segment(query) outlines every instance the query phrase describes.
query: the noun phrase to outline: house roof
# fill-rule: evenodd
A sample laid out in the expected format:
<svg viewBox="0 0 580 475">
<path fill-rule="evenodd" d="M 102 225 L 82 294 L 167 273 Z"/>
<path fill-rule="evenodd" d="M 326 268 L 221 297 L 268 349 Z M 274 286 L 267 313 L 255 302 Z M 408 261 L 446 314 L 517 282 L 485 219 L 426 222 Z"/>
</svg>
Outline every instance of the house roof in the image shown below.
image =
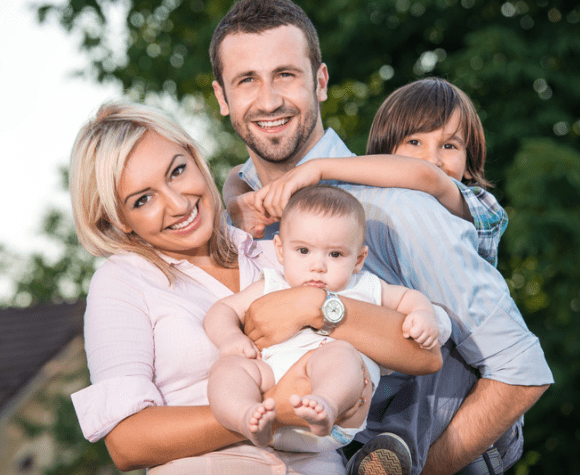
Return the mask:
<svg viewBox="0 0 580 475">
<path fill-rule="evenodd" d="M 0 310 L 0 410 L 27 384 L 44 365 L 54 357 L 76 336 L 82 333 L 85 304 L 85 300 L 80 300 L 74 303 L 64 303 L 39 305 L 27 308 L 9 308 Z"/>
</svg>

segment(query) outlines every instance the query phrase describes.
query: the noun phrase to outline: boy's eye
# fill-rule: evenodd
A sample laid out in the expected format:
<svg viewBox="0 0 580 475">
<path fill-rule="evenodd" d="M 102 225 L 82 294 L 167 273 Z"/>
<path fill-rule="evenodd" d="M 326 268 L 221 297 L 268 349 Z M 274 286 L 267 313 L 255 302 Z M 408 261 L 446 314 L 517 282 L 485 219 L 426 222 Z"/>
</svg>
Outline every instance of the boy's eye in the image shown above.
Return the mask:
<svg viewBox="0 0 580 475">
<path fill-rule="evenodd" d="M 337 251 L 334 251 L 330 253 L 330 257 L 334 258 L 338 258 L 341 257 L 342 254 L 341 253 Z"/>
<path fill-rule="evenodd" d="M 298 253 L 301 254 L 305 255 L 309 253 L 308 249 L 306 248 L 298 248 Z"/>
<path fill-rule="evenodd" d="M 410 145 L 417 146 L 420 144 L 419 140 L 415 139 L 410 139 L 406 142 Z"/>
<path fill-rule="evenodd" d="M 449 143 L 445 144 L 444 144 L 443 148 L 446 149 L 454 149 L 458 148 L 453 144 Z"/>
</svg>

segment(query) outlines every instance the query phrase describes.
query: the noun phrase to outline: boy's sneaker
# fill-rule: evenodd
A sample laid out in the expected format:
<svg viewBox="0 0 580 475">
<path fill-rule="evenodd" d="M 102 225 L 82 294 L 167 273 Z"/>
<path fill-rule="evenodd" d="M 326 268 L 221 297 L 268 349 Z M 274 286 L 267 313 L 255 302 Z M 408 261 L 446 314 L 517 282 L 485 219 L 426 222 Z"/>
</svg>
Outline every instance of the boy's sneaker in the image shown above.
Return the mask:
<svg viewBox="0 0 580 475">
<path fill-rule="evenodd" d="M 410 475 L 412 464 L 411 454 L 407 445 L 403 439 L 395 434 L 391 433 L 382 433 L 372 439 L 363 446 L 349 461 L 346 466 L 347 475 Z"/>
</svg>

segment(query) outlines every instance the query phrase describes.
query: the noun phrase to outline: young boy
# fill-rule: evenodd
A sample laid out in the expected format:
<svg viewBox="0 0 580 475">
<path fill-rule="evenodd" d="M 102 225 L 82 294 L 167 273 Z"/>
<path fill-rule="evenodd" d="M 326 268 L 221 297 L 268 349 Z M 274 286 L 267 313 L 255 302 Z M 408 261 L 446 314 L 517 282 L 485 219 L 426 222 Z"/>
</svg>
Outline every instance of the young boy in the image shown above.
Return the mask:
<svg viewBox="0 0 580 475">
<path fill-rule="evenodd" d="M 317 436 L 332 436 L 321 442 L 300 432 L 284 437 L 274 437 L 274 447 L 282 450 L 311 451 L 325 450 L 347 444 L 364 427 L 368 405 L 364 405 L 356 414 L 340 422 L 341 428 L 335 425 L 337 415 L 356 405 L 364 386 L 369 382 L 362 377 L 365 365 L 370 373 L 373 386 L 377 386 L 380 375 L 377 364 L 344 342 L 332 340 L 327 336 L 344 316 L 344 308 L 336 293 L 394 309 L 406 315 L 403 325 L 403 336 L 412 338 L 427 350 L 438 351 L 440 333 L 431 303 L 418 291 L 387 284 L 371 273 L 361 271 L 369 249 L 365 245 L 365 220 L 363 207 L 352 195 L 335 187 L 313 186 L 302 189 L 291 197 L 281 217 L 280 234 L 275 236 L 274 241 L 277 256 L 284 269 L 284 276 L 271 269 L 264 269 L 264 279 L 256 282 L 241 292 L 221 300 L 210 309 L 204 321 L 206 332 L 219 349 L 221 358 L 211 370 L 208 386 L 208 398 L 216 419 L 225 427 L 246 435 L 255 445 L 264 446 L 271 442 L 275 408 L 273 400 L 262 400 L 261 394 L 272 386 L 290 366 L 308 351 L 313 350 L 307 364 L 313 394 L 303 397 L 292 395 L 290 401 L 296 414 L 307 422 L 311 433 Z M 326 320 L 322 330 L 304 329 L 291 339 L 260 352 L 242 330 L 245 312 L 253 301 L 268 292 L 302 285 L 308 285 L 325 289 L 328 295 L 323 308 Z M 443 324 L 446 329 L 443 344 L 449 335 L 450 323 Z M 231 391 L 235 391 L 236 404 L 232 404 Z"/>
<path fill-rule="evenodd" d="M 478 233 L 478 254 L 497 267 L 497 247 L 508 222 L 507 214 L 492 194 L 484 190 L 489 184 L 485 178 L 484 167 L 486 156 L 485 136 L 482 125 L 472 102 L 464 92 L 447 81 L 437 78 L 428 78 L 413 82 L 396 90 L 388 96 L 379 109 L 372 124 L 367 147 L 368 156 L 341 158 L 329 158 L 310 160 L 251 195 L 253 201 L 251 209 L 246 208 L 241 211 L 259 221 L 279 217 L 289 196 L 299 188 L 325 180 L 337 180 L 374 186 L 408 188 L 426 192 L 438 199 L 450 212 L 473 223 Z M 227 184 L 235 190 L 224 190 L 224 196 L 249 191 L 246 184 L 231 173 Z"/>
</svg>

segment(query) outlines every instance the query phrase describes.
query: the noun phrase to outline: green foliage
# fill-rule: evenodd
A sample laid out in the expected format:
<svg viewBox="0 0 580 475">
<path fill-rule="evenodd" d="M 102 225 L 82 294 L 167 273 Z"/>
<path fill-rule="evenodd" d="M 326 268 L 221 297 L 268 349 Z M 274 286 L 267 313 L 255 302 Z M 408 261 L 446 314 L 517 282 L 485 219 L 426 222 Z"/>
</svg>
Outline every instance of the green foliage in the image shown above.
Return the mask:
<svg viewBox="0 0 580 475">
<path fill-rule="evenodd" d="M 568 473 L 576 473 L 580 468 L 580 463 L 575 450 L 580 441 L 580 345 L 578 339 L 580 332 L 580 216 L 580 152 L 560 145 L 549 139 L 532 139 L 525 142 L 508 171 L 506 193 L 514 207 L 510 212 L 510 222 L 504 238 L 510 257 L 508 282 L 529 326 L 540 339 L 557 383 L 535 406 L 526 426 L 526 450 L 535 456 L 526 462 L 526 457 L 521 462 L 537 473 L 549 473 L 552 467 L 569 467 Z"/>
<path fill-rule="evenodd" d="M 333 127 L 356 153 L 363 153 L 374 113 L 388 93 L 411 80 L 428 75 L 444 76 L 465 90 L 475 102 L 486 131 L 489 154 L 486 175 L 499 186 L 494 192 L 510 213 L 511 220 L 500 250 L 500 269 L 506 278 L 530 328 L 540 337 L 557 382 L 526 416 L 524 455 L 512 473 L 550 473 L 555 466 L 562 473 L 577 473 L 580 468 L 575 449 L 579 441 L 580 332 L 578 314 L 580 307 L 578 247 L 580 239 L 579 211 L 580 69 L 580 8 L 577 3 L 553 0 L 297 0 L 318 28 L 324 60 L 330 71 L 329 98 L 322 108 L 324 125 Z M 134 0 L 128 4 L 120 0 L 71 0 L 57 5 L 47 4 L 38 8 L 39 21 L 55 15 L 66 30 L 81 36 L 80 47 L 92 61 L 92 70 L 84 72 L 99 81 L 118 81 L 132 98 L 144 99 L 160 93 L 177 99 L 188 111 L 207 116 L 217 145 L 211 164 L 221 179 L 228 168 L 247 156 L 239 141 L 234 141 L 229 120 L 221 120 L 211 87 L 212 75 L 207 52 L 212 31 L 233 0 Z M 31 259 L 31 277 L 23 280 L 18 291 L 35 299 L 54 299 L 63 297 L 61 278 L 74 283 L 72 294 L 83 295 L 94 262 L 82 254 L 62 218 L 54 215 L 48 219 L 47 231 L 67 243 L 65 255 L 55 266 L 36 256 Z M 114 26 L 112 11 L 121 11 L 127 34 L 125 42 Z"/>
</svg>

